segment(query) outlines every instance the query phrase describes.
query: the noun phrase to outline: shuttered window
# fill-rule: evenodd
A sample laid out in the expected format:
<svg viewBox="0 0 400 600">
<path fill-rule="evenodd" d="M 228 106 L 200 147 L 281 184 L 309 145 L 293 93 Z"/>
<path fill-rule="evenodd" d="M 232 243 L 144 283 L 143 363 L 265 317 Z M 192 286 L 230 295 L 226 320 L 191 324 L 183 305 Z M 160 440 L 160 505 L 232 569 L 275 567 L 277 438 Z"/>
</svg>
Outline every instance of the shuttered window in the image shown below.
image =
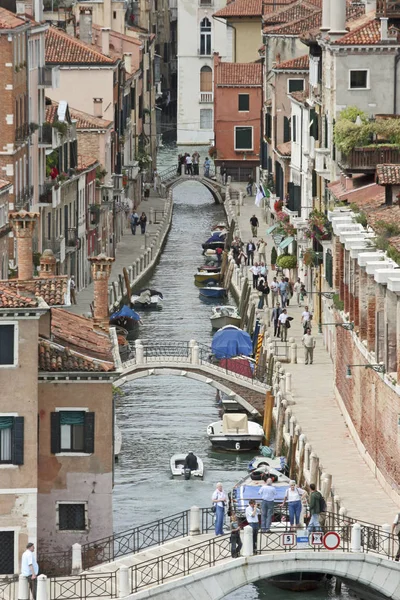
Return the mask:
<svg viewBox="0 0 400 600">
<path fill-rule="evenodd" d="M 58 526 L 59 530 L 81 531 L 87 529 L 86 507 L 85 503 L 73 503 L 69 504 L 65 503 L 58 503 Z"/>
<path fill-rule="evenodd" d="M 0 365 L 9 366 L 16 364 L 15 349 L 15 325 L 11 324 L 2 324 L 0 327 Z"/>
<path fill-rule="evenodd" d="M 298 91 L 303 91 L 304 87 L 304 79 L 289 79 L 288 82 L 288 92 L 290 93 Z"/>
<path fill-rule="evenodd" d="M 7 464 L 22 465 L 24 458 L 24 417 L 16 417 L 0 416 L 0 464 Z"/>
<path fill-rule="evenodd" d="M 253 127 L 235 127 L 235 150 L 253 150 Z"/>
<path fill-rule="evenodd" d="M 56 454 L 62 452 L 72 453 L 77 452 L 82 452 L 90 454 L 94 453 L 94 433 L 95 413 L 80 411 L 61 411 L 51 413 L 51 453 Z"/>
<path fill-rule="evenodd" d="M 212 70 L 211 68 L 207 66 L 203 66 L 201 69 L 200 74 L 200 91 L 205 92 L 212 92 Z"/>
<path fill-rule="evenodd" d="M 245 112 L 249 111 L 249 94 L 238 94 L 238 111 L 245 111 Z"/>
<path fill-rule="evenodd" d="M 295 142 L 297 141 L 297 128 L 296 130 L 297 124 L 296 117 L 297 116 L 293 115 L 292 120 L 292 141 Z"/>
<path fill-rule="evenodd" d="M 283 141 L 284 143 L 287 142 L 291 141 L 291 130 L 290 121 L 288 117 L 284 117 L 284 126 Z"/>
</svg>

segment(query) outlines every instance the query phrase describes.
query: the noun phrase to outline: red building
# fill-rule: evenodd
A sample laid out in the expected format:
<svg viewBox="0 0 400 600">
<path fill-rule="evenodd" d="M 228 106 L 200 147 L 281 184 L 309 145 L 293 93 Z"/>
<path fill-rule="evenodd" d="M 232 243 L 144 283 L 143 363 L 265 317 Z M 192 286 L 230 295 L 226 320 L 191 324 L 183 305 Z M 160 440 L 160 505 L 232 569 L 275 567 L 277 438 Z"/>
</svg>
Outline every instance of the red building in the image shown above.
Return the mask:
<svg viewBox="0 0 400 600">
<path fill-rule="evenodd" d="M 222 62 L 219 56 L 216 52 L 214 58 L 214 121 L 215 143 L 217 157 L 215 161 L 217 167 L 224 163 L 228 174 L 236 181 L 246 181 L 250 172 L 255 176 L 256 168 L 260 163 L 260 148 L 262 96 L 262 63 L 232 63 Z"/>
</svg>

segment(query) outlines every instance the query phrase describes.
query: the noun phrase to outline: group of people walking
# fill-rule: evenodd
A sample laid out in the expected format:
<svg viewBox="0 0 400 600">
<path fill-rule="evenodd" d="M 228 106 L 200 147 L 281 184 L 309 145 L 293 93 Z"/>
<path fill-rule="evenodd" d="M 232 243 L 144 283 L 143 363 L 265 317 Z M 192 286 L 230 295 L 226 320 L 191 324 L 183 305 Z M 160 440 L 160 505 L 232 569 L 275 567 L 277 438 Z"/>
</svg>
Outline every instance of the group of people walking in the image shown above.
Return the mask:
<svg viewBox="0 0 400 600">
<path fill-rule="evenodd" d="M 135 209 L 131 215 L 130 219 L 130 223 L 131 231 L 133 235 L 136 235 L 136 229 L 139 225 L 140 226 L 141 232 L 141 234 L 145 234 L 147 223 L 147 217 L 144 211 L 141 213 L 140 218 L 138 214 Z"/>
</svg>

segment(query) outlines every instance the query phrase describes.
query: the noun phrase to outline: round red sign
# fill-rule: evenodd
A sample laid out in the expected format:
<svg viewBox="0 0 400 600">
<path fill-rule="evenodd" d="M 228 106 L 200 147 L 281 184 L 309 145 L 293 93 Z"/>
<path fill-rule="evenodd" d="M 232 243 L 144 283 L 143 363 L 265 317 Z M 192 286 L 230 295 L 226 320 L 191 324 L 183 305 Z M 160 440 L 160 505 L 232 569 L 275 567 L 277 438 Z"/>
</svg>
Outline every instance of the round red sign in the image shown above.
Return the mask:
<svg viewBox="0 0 400 600">
<path fill-rule="evenodd" d="M 335 550 L 340 544 L 341 539 L 338 533 L 331 531 L 326 533 L 323 537 L 323 543 L 326 549 L 329 550 Z"/>
</svg>

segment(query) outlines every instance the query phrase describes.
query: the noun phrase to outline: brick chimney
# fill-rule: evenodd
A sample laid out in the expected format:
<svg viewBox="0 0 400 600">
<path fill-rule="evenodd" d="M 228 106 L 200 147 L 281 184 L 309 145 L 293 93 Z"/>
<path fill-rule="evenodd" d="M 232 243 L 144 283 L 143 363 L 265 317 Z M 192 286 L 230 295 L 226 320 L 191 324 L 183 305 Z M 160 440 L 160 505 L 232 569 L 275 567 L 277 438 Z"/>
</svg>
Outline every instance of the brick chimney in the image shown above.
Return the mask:
<svg viewBox="0 0 400 600">
<path fill-rule="evenodd" d="M 56 259 L 51 249 L 45 249 L 40 259 L 40 278 L 53 278 L 56 274 Z"/>
<path fill-rule="evenodd" d="M 92 277 L 94 282 L 94 319 L 97 324 L 100 325 L 106 329 L 108 329 L 109 325 L 108 316 L 109 318 L 108 303 L 108 283 L 111 272 L 112 263 L 114 262 L 115 258 L 108 257 L 104 254 L 100 254 L 96 257 L 89 257 L 88 259 L 91 264 Z"/>
<path fill-rule="evenodd" d="M 102 118 L 103 116 L 103 98 L 93 98 L 93 113 L 95 117 L 99 117 Z"/>
<path fill-rule="evenodd" d="M 101 42 L 102 52 L 103 54 L 108 56 L 109 54 L 110 34 L 110 28 L 102 28 L 101 31 Z"/>
<path fill-rule="evenodd" d="M 33 231 L 40 213 L 29 213 L 23 210 L 22 211 L 9 213 L 9 219 L 12 226 L 17 243 L 17 255 L 18 277 L 19 280 L 28 280 L 33 278 L 33 256 L 32 239 Z"/>
</svg>

